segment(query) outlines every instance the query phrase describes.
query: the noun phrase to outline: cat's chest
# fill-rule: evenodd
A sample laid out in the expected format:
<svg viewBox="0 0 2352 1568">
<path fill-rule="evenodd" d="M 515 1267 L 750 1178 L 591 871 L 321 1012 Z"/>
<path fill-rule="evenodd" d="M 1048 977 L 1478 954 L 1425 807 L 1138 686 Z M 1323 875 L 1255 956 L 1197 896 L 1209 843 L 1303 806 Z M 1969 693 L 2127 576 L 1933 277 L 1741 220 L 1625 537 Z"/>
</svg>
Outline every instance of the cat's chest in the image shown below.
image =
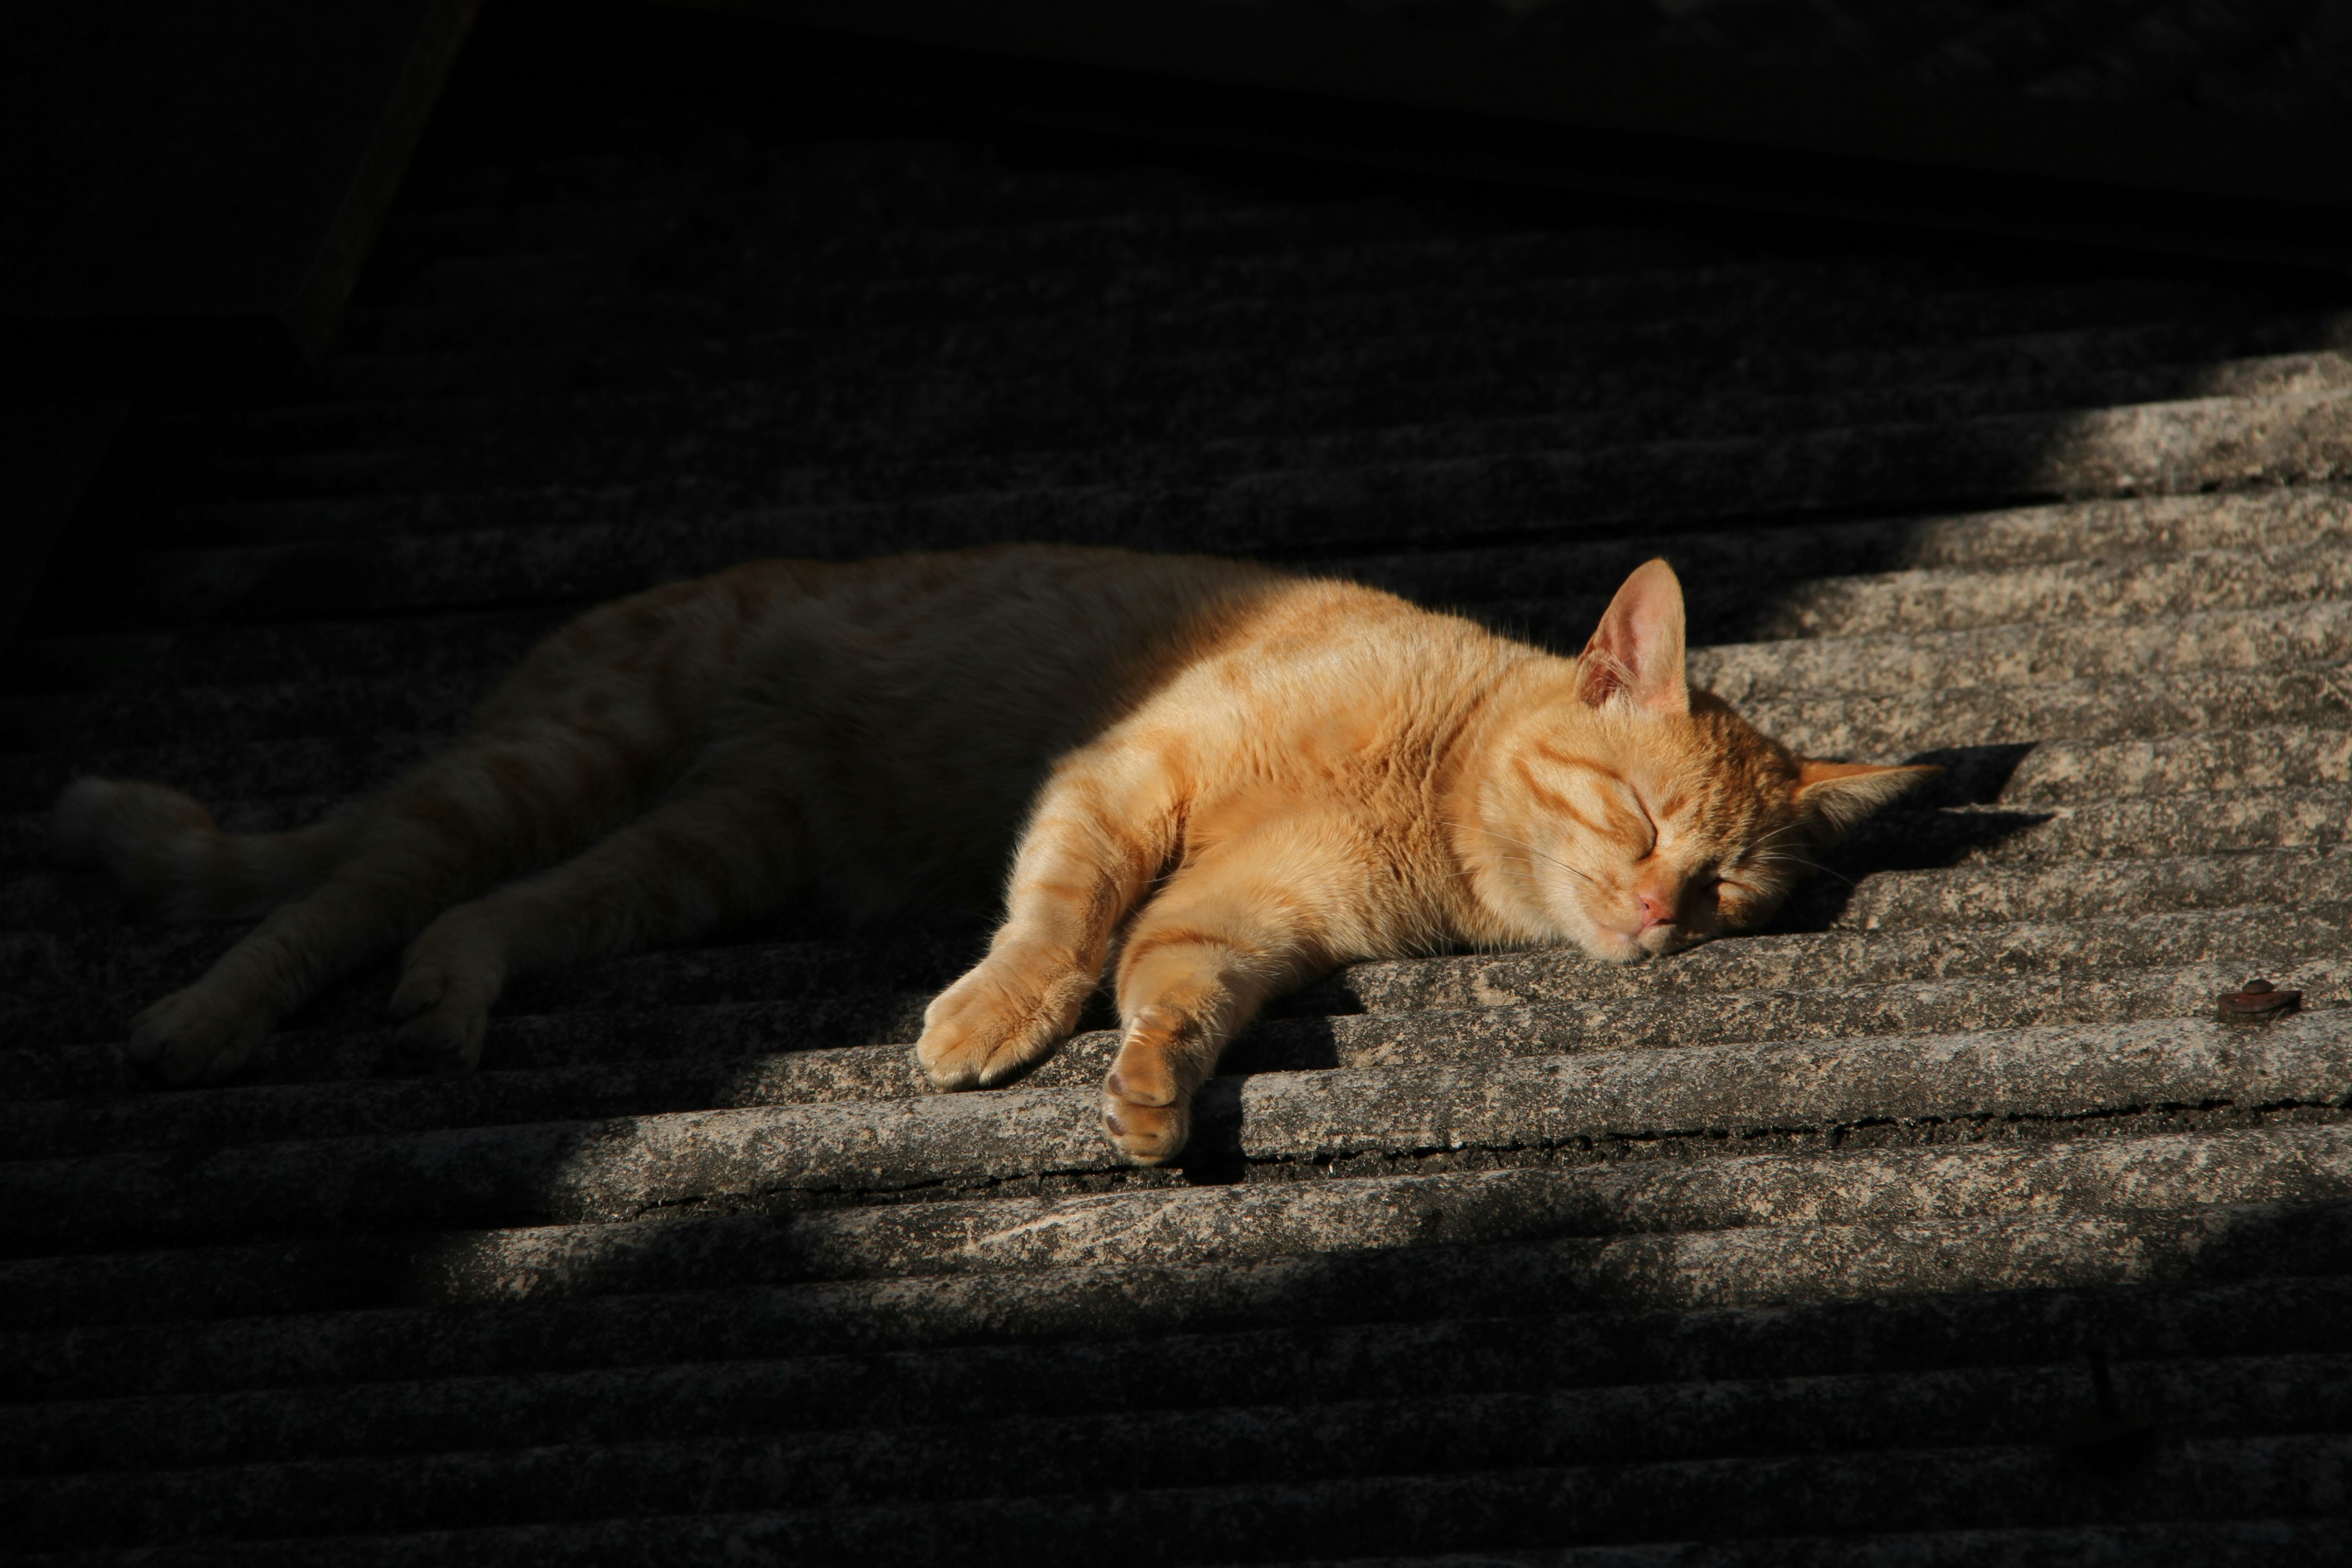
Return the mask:
<svg viewBox="0 0 2352 1568">
<path fill-rule="evenodd" d="M 1354 839 L 1391 841 L 1401 828 L 1426 818 L 1437 752 L 1425 726 L 1390 723 L 1378 715 L 1338 712 L 1293 714 L 1286 723 L 1267 715 L 1222 730 L 1193 753 L 1187 836 L 1196 846 L 1213 845 L 1265 831 L 1282 824 L 1318 823 Z"/>
</svg>

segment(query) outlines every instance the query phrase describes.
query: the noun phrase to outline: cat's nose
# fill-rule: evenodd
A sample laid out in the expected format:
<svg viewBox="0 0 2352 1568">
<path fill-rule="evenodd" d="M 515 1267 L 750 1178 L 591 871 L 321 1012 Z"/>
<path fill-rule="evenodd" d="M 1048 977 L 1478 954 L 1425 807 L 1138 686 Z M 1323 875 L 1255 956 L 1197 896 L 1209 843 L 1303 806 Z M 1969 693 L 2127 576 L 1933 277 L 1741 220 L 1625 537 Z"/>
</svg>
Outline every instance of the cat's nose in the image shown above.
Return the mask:
<svg viewBox="0 0 2352 1568">
<path fill-rule="evenodd" d="M 1636 896 L 1642 913 L 1642 931 L 1675 923 L 1679 900 L 1675 895 L 1652 889 L 1637 889 Z"/>
</svg>

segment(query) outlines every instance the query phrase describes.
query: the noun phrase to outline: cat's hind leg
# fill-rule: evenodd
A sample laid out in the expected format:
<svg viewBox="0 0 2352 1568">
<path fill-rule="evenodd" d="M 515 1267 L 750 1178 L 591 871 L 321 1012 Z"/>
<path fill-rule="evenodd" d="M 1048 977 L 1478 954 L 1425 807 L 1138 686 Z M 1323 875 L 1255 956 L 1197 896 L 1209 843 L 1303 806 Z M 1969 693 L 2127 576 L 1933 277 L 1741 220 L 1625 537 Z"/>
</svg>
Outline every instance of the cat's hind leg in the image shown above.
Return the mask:
<svg viewBox="0 0 2352 1568">
<path fill-rule="evenodd" d="M 1342 833 L 1311 819 L 1266 826 L 1226 841 L 1186 867 L 1138 916 L 1123 942 L 1116 985 L 1124 1038 L 1103 1087 L 1104 1130 L 1118 1151 L 1140 1164 L 1159 1164 L 1180 1153 L 1190 1136 L 1192 1097 L 1212 1074 L 1224 1047 L 1266 999 L 1331 967 L 1330 907 L 1348 908 L 1362 900 L 1349 889 L 1360 879 Z"/>
<path fill-rule="evenodd" d="M 109 861 L 136 887 L 152 885 L 189 907 L 178 889 L 202 885 L 204 912 L 262 908 L 294 895 L 194 984 L 160 1002 L 133 1023 L 128 1053 L 175 1079 L 230 1071 L 280 1017 L 360 961 L 415 933 L 434 914 L 501 879 L 552 863 L 636 816 L 694 759 L 711 711 L 731 681 L 735 652 L 748 627 L 807 574 L 769 563 L 654 590 L 593 611 L 543 642 L 478 706 L 468 735 L 331 825 L 266 847 L 220 837 L 193 801 L 153 786 L 76 786 L 60 804 L 61 844 Z M 186 877 L 184 868 L 220 866 L 225 855 L 237 875 Z"/>
<path fill-rule="evenodd" d="M 470 1068 L 478 1063 L 491 1006 L 511 975 L 687 941 L 721 925 L 767 913 L 803 887 L 807 877 L 806 838 L 796 797 L 775 774 L 754 769 L 727 776 L 690 774 L 659 805 L 556 866 L 444 911 L 409 942 L 393 1003 L 404 1048 L 430 1063 Z"/>
<path fill-rule="evenodd" d="M 282 1017 L 354 965 L 413 933 L 438 910 L 513 872 L 543 864 L 631 816 L 660 781 L 649 752 L 625 736 L 553 722 L 478 735 L 423 763 L 383 795 L 316 828 L 260 842 L 219 836 L 192 801 L 154 785 L 117 786 L 111 795 L 76 786 L 60 804 L 61 846 L 68 850 L 97 844 L 100 858 L 142 865 L 213 864 L 247 855 L 294 858 L 289 843 L 316 857 L 257 896 L 309 890 L 275 909 L 195 983 L 157 1002 L 133 1019 L 125 1054 L 176 1083 L 233 1073 Z M 227 889 L 257 890 L 229 877 L 205 884 L 226 901 Z"/>
</svg>

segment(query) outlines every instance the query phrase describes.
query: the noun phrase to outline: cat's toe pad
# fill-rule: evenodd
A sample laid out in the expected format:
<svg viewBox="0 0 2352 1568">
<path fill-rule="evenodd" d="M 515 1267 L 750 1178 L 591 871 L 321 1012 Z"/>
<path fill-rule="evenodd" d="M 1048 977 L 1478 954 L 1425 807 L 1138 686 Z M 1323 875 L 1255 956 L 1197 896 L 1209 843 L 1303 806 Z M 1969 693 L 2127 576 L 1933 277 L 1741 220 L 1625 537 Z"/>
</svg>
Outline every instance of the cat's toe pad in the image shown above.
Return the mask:
<svg viewBox="0 0 2352 1568">
<path fill-rule="evenodd" d="M 420 1067 L 439 1069 L 471 1069 L 478 1064 L 488 1023 L 488 1008 L 436 1004 L 416 1014 L 401 1026 L 394 1038 L 399 1049 Z"/>
<path fill-rule="evenodd" d="M 422 1013 L 442 1002 L 452 991 L 453 975 L 442 965 L 411 959 L 404 969 L 390 999 L 389 1009 L 394 1017 L 406 1018 Z"/>
<path fill-rule="evenodd" d="M 503 986 L 506 966 L 493 941 L 462 911 L 450 911 L 428 928 L 410 946 L 390 1003 L 394 1016 L 406 1019 L 395 1037 L 402 1051 L 425 1066 L 471 1068 L 478 1063 L 490 1008 Z"/>
<path fill-rule="evenodd" d="M 1146 1104 L 1121 1097 L 1117 1073 L 1106 1083 L 1103 1102 L 1103 1120 L 1106 1135 L 1122 1155 L 1141 1165 L 1160 1164 L 1180 1153 L 1189 1136 L 1189 1107 L 1183 1103 Z"/>
<path fill-rule="evenodd" d="M 1200 1054 L 1194 1026 L 1181 1012 L 1155 1005 L 1144 1008 L 1130 1020 L 1119 1054 L 1104 1081 L 1102 1110 L 1106 1134 L 1123 1155 L 1140 1164 L 1159 1164 L 1180 1153 L 1189 1137 L 1191 1090 L 1186 1082 L 1186 1064 Z"/>
<path fill-rule="evenodd" d="M 1104 1086 L 1108 1100 L 1144 1107 L 1164 1107 L 1173 1104 L 1181 1092 L 1172 1074 L 1161 1063 L 1148 1060 L 1139 1064 L 1123 1060 L 1109 1072 Z"/>
<path fill-rule="evenodd" d="M 394 1037 L 400 1051 L 425 1067 L 471 1068 L 478 1064 L 494 990 L 436 968 L 414 966 L 405 972 L 393 999 L 393 1013 L 406 1017 Z"/>
<path fill-rule="evenodd" d="M 243 1066 L 256 1045 L 268 1035 L 274 1020 L 221 997 L 200 984 L 166 996 L 136 1016 L 124 1047 L 125 1057 L 134 1065 L 152 1068 L 167 1081 L 177 1084 L 226 1078 Z"/>
</svg>

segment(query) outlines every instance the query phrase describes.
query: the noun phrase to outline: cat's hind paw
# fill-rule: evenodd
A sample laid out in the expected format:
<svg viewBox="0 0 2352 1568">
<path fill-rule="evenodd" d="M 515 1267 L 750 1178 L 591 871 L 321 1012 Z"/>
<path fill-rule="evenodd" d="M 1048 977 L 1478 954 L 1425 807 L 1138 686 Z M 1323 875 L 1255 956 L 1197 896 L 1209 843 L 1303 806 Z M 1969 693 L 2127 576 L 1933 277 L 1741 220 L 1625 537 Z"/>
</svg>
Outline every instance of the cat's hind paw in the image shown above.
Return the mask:
<svg viewBox="0 0 2352 1568">
<path fill-rule="evenodd" d="M 1171 1160 L 1182 1151 L 1190 1136 L 1192 1094 L 1181 1062 L 1198 1052 L 1191 1024 L 1180 1012 L 1148 1006 L 1129 1022 L 1118 1056 L 1104 1081 L 1102 1109 L 1105 1132 L 1115 1148 L 1135 1163 L 1153 1166 Z"/>
<path fill-rule="evenodd" d="M 488 1024 L 488 1009 L 435 1004 L 404 1021 L 394 1036 L 397 1048 L 411 1063 L 428 1071 L 467 1071 L 478 1067 Z"/>
<path fill-rule="evenodd" d="M 1168 1104 L 1150 1104 L 1128 1098 L 1118 1075 L 1115 1070 L 1106 1081 L 1102 1111 L 1105 1132 L 1113 1146 L 1130 1162 L 1146 1166 L 1164 1163 L 1181 1152 L 1190 1138 L 1190 1105 L 1182 1100 Z"/>
<path fill-rule="evenodd" d="M 924 1029 L 916 1047 L 916 1058 L 936 1089 L 961 1089 L 1001 1083 L 1049 1055 L 1076 1025 L 1081 1007 L 1096 984 L 1092 977 L 1064 967 L 1027 966 L 994 954 L 936 997 L 926 1010 Z"/>
<path fill-rule="evenodd" d="M 224 1079 L 240 1068 L 275 1025 L 272 1017 L 230 1003 L 200 983 L 164 997 L 134 1017 L 123 1054 L 135 1066 L 152 1068 L 168 1082 L 177 1084 Z"/>
<path fill-rule="evenodd" d="M 394 1038 L 403 1054 L 427 1069 L 467 1070 L 478 1066 L 491 1007 L 504 984 L 503 963 L 488 952 L 485 937 L 445 915 L 412 942 L 390 1005 L 394 1016 L 404 1019 Z"/>
</svg>

